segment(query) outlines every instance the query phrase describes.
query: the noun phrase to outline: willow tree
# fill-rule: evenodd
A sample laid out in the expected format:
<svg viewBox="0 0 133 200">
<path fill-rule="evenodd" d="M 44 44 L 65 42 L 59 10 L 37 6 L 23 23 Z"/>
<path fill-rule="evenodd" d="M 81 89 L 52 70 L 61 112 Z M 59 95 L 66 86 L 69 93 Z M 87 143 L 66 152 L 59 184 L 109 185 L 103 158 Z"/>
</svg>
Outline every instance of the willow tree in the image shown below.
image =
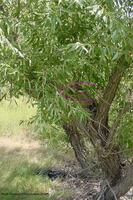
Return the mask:
<svg viewBox="0 0 133 200">
<path fill-rule="evenodd" d="M 88 162 L 86 152 L 85 139 L 90 140 L 94 147 L 104 173 L 112 190 L 107 188 L 104 193 L 104 199 L 114 199 L 126 193 L 133 184 L 133 163 L 126 169 L 124 174 L 121 160 L 122 154 L 122 147 L 127 153 L 128 147 L 133 148 L 131 137 L 132 123 L 131 113 L 132 103 L 132 86 L 131 75 L 133 74 L 132 65 L 132 60 L 133 56 L 132 47 L 133 36 L 132 31 L 132 1 L 88 0 L 77 0 L 73 1 L 63 0 L 46 1 L 40 0 L 17 0 L 5 1 L 3 0 L 0 5 L 1 22 L 0 35 L 1 50 L 0 51 L 0 64 L 1 88 L 8 88 L 10 95 L 15 97 L 26 94 L 36 102 L 42 121 L 50 123 L 51 122 L 65 127 L 70 137 L 70 141 L 74 149 L 77 158 L 83 168 L 88 167 Z M 69 85 L 76 82 L 94 83 L 95 87 L 91 84 L 80 84 L 84 95 L 79 95 L 79 91 Z M 95 113 L 86 107 L 95 101 L 96 107 Z M 66 99 L 62 94 L 62 90 L 66 97 L 71 97 Z M 129 139 L 121 142 L 123 137 Z M 82 102 L 85 98 L 85 104 Z"/>
</svg>

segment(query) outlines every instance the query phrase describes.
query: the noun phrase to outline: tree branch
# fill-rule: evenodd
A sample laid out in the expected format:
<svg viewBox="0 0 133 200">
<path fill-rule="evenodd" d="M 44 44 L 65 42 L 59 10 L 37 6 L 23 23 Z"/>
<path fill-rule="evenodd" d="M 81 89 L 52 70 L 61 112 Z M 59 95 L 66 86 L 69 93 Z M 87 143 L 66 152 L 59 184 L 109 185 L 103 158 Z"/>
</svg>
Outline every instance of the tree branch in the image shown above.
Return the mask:
<svg viewBox="0 0 133 200">
<path fill-rule="evenodd" d="M 128 113 L 126 112 L 130 111 L 131 107 L 131 104 L 130 103 L 126 103 L 122 110 L 119 111 L 121 112 L 119 112 L 116 120 L 114 124 L 113 123 L 111 130 L 110 128 L 110 133 L 108 139 L 107 138 L 106 148 L 109 148 L 109 150 L 112 145 L 113 145 L 112 142 L 118 128 L 121 121 L 123 117 L 123 114 Z"/>
<path fill-rule="evenodd" d="M 110 107 L 113 101 L 117 91 L 119 85 L 125 71 L 129 66 L 129 65 L 125 59 L 124 55 L 123 57 L 122 55 L 117 64 L 117 66 L 113 71 L 109 79 L 107 86 L 104 91 L 103 96 L 103 98 L 102 98 L 98 108 L 95 120 L 101 124 L 105 124 L 106 122 L 106 121 Z"/>
</svg>

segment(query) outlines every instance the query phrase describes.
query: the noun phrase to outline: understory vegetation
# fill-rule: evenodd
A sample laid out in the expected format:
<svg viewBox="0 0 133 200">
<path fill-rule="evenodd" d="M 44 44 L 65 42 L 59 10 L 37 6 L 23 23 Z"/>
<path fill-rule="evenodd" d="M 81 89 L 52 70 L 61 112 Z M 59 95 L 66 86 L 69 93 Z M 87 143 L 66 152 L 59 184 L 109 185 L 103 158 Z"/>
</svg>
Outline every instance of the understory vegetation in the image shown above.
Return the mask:
<svg viewBox="0 0 133 200">
<path fill-rule="evenodd" d="M 27 103 L 27 98 L 25 97 L 18 100 L 14 99 L 11 101 L 7 100 L 0 103 L 0 109 L 1 113 L 0 120 L 0 174 L 1 179 L 0 186 L 0 199 L 5 200 L 15 200 L 19 199 L 22 200 L 24 199 L 29 200 L 31 199 L 36 200 L 40 200 L 44 199 L 53 200 L 57 198 L 66 198 L 72 195 L 73 191 L 63 185 L 59 178 L 52 182 L 47 176 L 35 175 L 34 169 L 44 168 L 45 169 L 60 169 L 65 166 L 66 163 L 69 156 L 74 160 L 73 154 L 71 150 L 67 151 L 67 146 L 67 142 L 64 142 L 64 151 L 59 143 L 55 142 L 54 135 L 51 135 L 43 133 L 43 140 L 42 137 L 42 131 L 39 137 L 35 132 L 35 126 L 27 124 L 35 114 L 37 110 L 29 103 Z M 65 138 L 63 131 L 59 136 Z M 66 151 L 67 155 L 65 157 Z M 23 121 L 23 124 L 20 123 Z"/>
</svg>

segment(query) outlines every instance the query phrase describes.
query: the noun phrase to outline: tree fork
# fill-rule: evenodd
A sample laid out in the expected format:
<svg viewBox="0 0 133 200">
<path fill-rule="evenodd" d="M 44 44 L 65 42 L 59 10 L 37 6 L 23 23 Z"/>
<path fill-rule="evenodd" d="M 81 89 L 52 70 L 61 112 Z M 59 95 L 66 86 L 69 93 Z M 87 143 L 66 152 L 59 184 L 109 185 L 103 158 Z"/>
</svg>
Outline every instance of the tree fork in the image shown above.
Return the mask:
<svg viewBox="0 0 133 200">
<path fill-rule="evenodd" d="M 120 56 L 122 57 L 119 59 L 116 67 L 112 72 L 107 85 L 103 93 L 103 96 L 99 104 L 96 116 L 94 119 L 94 123 L 92 124 L 93 128 L 97 134 L 97 136 L 95 137 L 98 137 L 92 140 L 99 138 L 101 142 L 100 145 L 99 143 L 101 151 L 100 152 L 96 151 L 98 152 L 98 156 L 101 162 L 102 167 L 106 174 L 109 179 L 112 177 L 114 180 L 118 178 L 118 177 L 121 173 L 121 160 L 119 154 L 119 148 L 112 147 L 109 153 L 105 153 L 108 152 L 108 148 L 106 148 L 107 141 L 110 134 L 110 130 L 108 130 L 108 124 L 106 124 L 107 119 L 110 108 L 111 105 L 114 99 L 121 80 L 125 71 L 129 66 L 124 56 Z M 91 134 L 93 136 L 95 136 L 96 134 L 93 134 L 94 130 Z M 111 169 L 110 169 L 112 166 L 112 172 Z M 113 172 L 113 177 L 112 175 Z"/>
</svg>

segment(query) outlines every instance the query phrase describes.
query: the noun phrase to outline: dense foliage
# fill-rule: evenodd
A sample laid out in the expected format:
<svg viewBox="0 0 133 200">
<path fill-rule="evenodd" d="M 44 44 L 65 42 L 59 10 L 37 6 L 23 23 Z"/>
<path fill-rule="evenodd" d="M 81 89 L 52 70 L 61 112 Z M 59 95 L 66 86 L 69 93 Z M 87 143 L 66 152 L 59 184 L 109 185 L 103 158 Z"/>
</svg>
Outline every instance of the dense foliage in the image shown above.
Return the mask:
<svg viewBox="0 0 133 200">
<path fill-rule="evenodd" d="M 97 87 L 84 86 L 84 89 L 98 100 L 100 99 L 102 92 L 108 81 L 111 72 L 116 66 L 120 57 L 123 57 L 128 63 L 132 64 L 132 43 L 133 39 L 132 28 L 132 1 L 89 0 L 77 0 L 73 1 L 65 0 L 55 0 L 51 1 L 35 0 L 16 0 L 5 1 L 3 0 L 0 6 L 0 12 L 1 16 L 0 21 L 1 25 L 0 32 L 0 41 L 1 45 L 0 54 L 0 79 L 1 88 L 5 87 L 9 89 L 10 96 L 17 96 L 27 94 L 34 99 L 34 102 L 38 107 L 39 118 L 41 122 L 51 121 L 58 124 L 65 120 L 67 120 L 74 116 L 78 117 L 82 120 L 86 115 L 80 104 L 65 100 L 60 94 L 60 88 L 67 88 L 69 84 L 75 81 L 84 81 L 96 83 Z M 111 114 L 111 121 L 117 116 L 117 112 L 125 103 L 125 96 L 128 90 L 132 88 L 131 74 L 133 73 L 131 64 L 126 72 L 124 81 L 120 86 Z M 121 134 L 124 139 L 128 133 L 130 139 L 132 133 L 129 134 L 129 127 L 133 124 L 129 114 L 127 123 L 126 116 Z M 131 143 L 131 139 L 128 144 L 131 148 Z"/>
</svg>

